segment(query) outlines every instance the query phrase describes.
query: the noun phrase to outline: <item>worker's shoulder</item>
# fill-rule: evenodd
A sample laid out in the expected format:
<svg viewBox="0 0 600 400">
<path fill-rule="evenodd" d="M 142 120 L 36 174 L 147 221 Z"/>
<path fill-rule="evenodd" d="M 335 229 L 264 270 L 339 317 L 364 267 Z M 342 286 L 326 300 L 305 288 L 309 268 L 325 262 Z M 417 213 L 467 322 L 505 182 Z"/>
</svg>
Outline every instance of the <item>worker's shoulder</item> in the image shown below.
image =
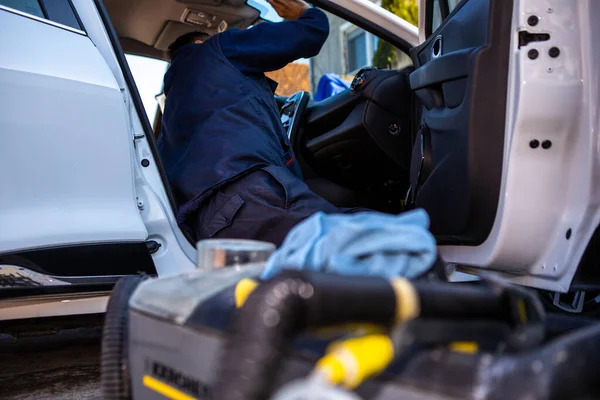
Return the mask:
<svg viewBox="0 0 600 400">
<path fill-rule="evenodd" d="M 302 15 L 302 17 L 308 16 L 312 16 L 327 17 L 324 11 L 316 7 L 309 7 Z"/>
<path fill-rule="evenodd" d="M 299 21 L 306 21 L 310 20 L 315 21 L 321 21 L 325 23 L 328 23 L 328 18 L 325 12 L 315 7 L 311 7 L 304 11 L 304 12 L 299 19 Z"/>
</svg>

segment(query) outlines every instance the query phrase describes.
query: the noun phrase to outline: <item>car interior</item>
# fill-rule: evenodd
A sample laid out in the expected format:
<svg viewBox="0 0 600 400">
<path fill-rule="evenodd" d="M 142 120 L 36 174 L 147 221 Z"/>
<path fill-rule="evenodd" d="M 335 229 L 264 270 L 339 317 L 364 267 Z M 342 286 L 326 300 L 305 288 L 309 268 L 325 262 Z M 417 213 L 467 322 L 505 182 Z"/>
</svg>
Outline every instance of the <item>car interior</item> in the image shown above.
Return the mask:
<svg viewBox="0 0 600 400">
<path fill-rule="evenodd" d="M 357 73 L 350 88 L 320 102 L 313 101 L 309 92 L 300 92 L 288 97 L 276 97 L 284 124 L 307 183 L 314 191 L 339 207 L 363 207 L 394 214 L 415 207 L 425 208 L 430 215 L 432 232 L 444 243 L 476 245 L 483 242 L 491 230 L 497 208 L 502 167 L 508 62 L 512 8 L 500 0 L 430 0 L 424 3 L 434 20 L 425 22 L 428 38 L 422 45 L 409 50 L 414 66 L 398 70 L 364 68 Z M 261 21 L 265 11 L 258 2 L 239 0 L 104 0 L 124 52 L 167 60 L 165 50 L 182 33 L 199 30 L 215 33 L 231 28 L 245 29 Z M 318 6 L 335 14 L 335 7 L 327 1 L 319 1 Z M 160 109 L 154 121 L 155 136 L 160 136 Z"/>
</svg>

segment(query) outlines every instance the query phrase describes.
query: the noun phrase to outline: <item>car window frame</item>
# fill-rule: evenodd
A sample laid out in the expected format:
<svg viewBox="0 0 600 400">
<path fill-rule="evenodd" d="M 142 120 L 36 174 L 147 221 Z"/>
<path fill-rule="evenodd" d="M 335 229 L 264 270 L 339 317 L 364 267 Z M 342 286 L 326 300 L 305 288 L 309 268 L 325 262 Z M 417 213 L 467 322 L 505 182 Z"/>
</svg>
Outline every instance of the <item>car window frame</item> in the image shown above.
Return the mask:
<svg viewBox="0 0 600 400">
<path fill-rule="evenodd" d="M 19 10 L 0 3 L 0 10 L 33 20 L 81 35 L 87 36 L 82 24 L 70 0 L 38 0 L 44 16 L 43 18 L 25 11 Z M 48 13 L 45 4 L 49 1 L 62 2 L 66 3 L 71 10 L 75 18 L 79 25 L 79 29 L 56 21 L 48 17 Z"/>
<path fill-rule="evenodd" d="M 374 22 L 369 20 L 364 16 L 358 14 L 343 7 L 334 0 L 314 0 L 310 3 L 326 11 L 376 36 L 381 40 L 385 41 L 407 54 L 410 54 L 410 51 L 414 46 L 404 39 L 392 33 Z"/>
<path fill-rule="evenodd" d="M 152 120 L 150 118 L 144 107 L 144 110 L 148 119 L 152 126 L 154 134 L 157 135 L 157 120 L 162 117 L 163 110 L 161 108 L 157 97 L 164 93 L 164 82 L 162 79 L 164 75 L 170 66 L 170 62 L 164 59 L 156 57 L 145 55 L 133 53 L 129 53 L 125 52 L 124 54 L 127 62 L 132 74 L 134 83 L 141 97 L 140 87 L 135 79 L 135 75 L 131 67 L 128 56 L 138 57 L 155 61 L 160 61 L 165 63 L 165 69 L 161 79 L 162 84 L 159 93 L 156 93 L 154 97 L 156 104 L 156 108 Z M 143 105 L 143 98 L 142 103 Z"/>
<path fill-rule="evenodd" d="M 21 8 L 16 8 L 12 7 L 12 4 L 5 4 L 5 2 L 1 0 L 0 1 L 0 6 L 2 6 L 11 10 L 14 10 L 29 15 L 40 18 L 44 18 L 48 17 L 43 6 L 40 0 L 33 0 L 37 5 L 39 9 L 39 12 L 43 15 L 40 17 L 37 13 L 33 14 Z"/>
<path fill-rule="evenodd" d="M 426 38 L 430 37 L 442 26 L 443 26 L 446 20 L 465 4 L 469 0 L 458 0 L 451 9 L 450 4 L 450 0 L 425 0 L 425 11 L 426 19 L 424 24 L 425 28 L 425 34 Z M 434 8 L 437 4 L 439 8 L 440 18 L 439 24 L 436 26 L 433 25 L 434 19 Z"/>
<path fill-rule="evenodd" d="M 395 70 L 399 70 L 414 64 L 409 52 L 403 50 L 388 42 L 383 38 L 346 18 L 345 16 L 337 15 L 328 11 L 328 18 L 331 16 L 342 21 L 341 23 L 336 21 L 330 21 L 330 34 L 324 46 L 328 46 L 329 41 L 339 39 L 339 48 L 322 48 L 318 54 L 309 58 L 309 80 L 310 88 L 309 92 L 314 96 L 317 92 L 318 82 L 325 74 L 330 73 L 336 74 L 341 79 L 350 85 L 357 73 L 365 68 L 369 68 L 374 67 L 374 57 L 377 53 L 379 41 L 383 41 L 389 44 L 395 48 L 397 52 L 402 54 L 399 65 L 393 65 L 391 69 Z M 364 34 L 364 54 L 366 57 L 360 65 L 352 66 L 350 62 L 350 55 L 349 44 L 352 39 Z M 334 58 L 339 60 L 339 66 L 329 70 L 327 66 L 331 66 L 327 60 L 319 59 L 315 62 L 315 58 L 321 56 L 324 52 L 329 55 L 329 59 Z M 410 63 L 404 64 L 403 60 L 408 60 Z M 339 51 L 340 53 L 332 53 L 331 50 Z"/>
<path fill-rule="evenodd" d="M 71 0 L 38 0 L 41 5 L 47 19 L 65 26 L 84 31 L 82 23 L 73 5 Z M 71 21 L 67 20 L 71 19 Z"/>
<path fill-rule="evenodd" d="M 347 68 L 346 75 L 354 75 L 363 68 L 372 64 L 372 60 L 369 61 L 368 54 L 374 54 L 376 48 L 374 47 L 373 38 L 381 39 L 375 35 L 356 25 L 346 20 L 340 28 L 340 32 L 342 35 L 341 43 L 343 56 L 345 58 L 343 61 Z M 361 34 L 365 34 L 365 53 L 367 56 L 366 64 L 352 70 L 349 64 L 349 50 L 348 46 L 351 39 L 355 38 Z"/>
</svg>

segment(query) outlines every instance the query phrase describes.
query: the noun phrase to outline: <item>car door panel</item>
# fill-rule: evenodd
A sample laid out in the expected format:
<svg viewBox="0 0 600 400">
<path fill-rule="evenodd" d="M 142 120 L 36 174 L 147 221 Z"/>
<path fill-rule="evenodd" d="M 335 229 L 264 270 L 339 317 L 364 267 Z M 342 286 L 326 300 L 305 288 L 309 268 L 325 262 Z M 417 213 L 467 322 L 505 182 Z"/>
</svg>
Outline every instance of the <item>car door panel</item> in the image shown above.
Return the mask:
<svg viewBox="0 0 600 400">
<path fill-rule="evenodd" d="M 490 1 L 466 0 L 457 6 L 440 27 L 420 46 L 413 50 L 418 54 L 420 66 L 432 60 L 432 54 L 430 50 L 436 37 L 442 34 L 443 40 L 443 54 L 448 54 L 460 50 L 472 47 L 487 46 L 489 16 L 490 12 Z"/>
<path fill-rule="evenodd" d="M 414 150 L 418 153 L 411 166 L 411 191 L 414 206 L 426 209 L 431 216 L 431 229 L 442 243 L 463 243 L 477 245 L 484 241 L 492 228 L 497 208 L 502 167 L 508 68 L 511 33 L 512 1 L 500 0 L 466 0 L 459 4 L 437 30 L 420 46 L 411 51 L 416 70 L 410 75 L 411 87 L 423 105 L 421 123 Z"/>
<path fill-rule="evenodd" d="M 0 101 L 0 180 L 0 253 L 12 253 L 32 249 L 87 244 L 131 242 L 143 242 L 148 235 L 136 204 L 132 159 L 132 140 L 122 93 L 111 71 L 97 49 L 84 32 L 76 32 L 0 8 L 0 34 L 9 40 L 0 40 L 0 53 L 9 56 L 0 58 L 0 85 L 3 89 Z"/>
</svg>

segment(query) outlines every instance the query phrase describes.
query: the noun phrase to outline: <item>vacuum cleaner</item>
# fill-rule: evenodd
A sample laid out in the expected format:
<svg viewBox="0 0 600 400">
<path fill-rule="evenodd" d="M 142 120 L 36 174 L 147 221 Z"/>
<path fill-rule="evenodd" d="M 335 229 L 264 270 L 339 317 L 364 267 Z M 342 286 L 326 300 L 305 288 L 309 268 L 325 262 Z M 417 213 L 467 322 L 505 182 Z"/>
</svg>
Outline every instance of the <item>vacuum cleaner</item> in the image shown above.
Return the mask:
<svg viewBox="0 0 600 400">
<path fill-rule="evenodd" d="M 534 291 L 507 283 L 499 278 L 484 273 L 480 282 L 458 283 L 443 282 L 433 273 L 412 281 L 403 278 L 389 279 L 370 276 L 343 276 L 329 273 L 285 270 L 267 281 L 258 279 L 264 264 L 252 263 L 241 267 L 191 272 L 165 278 L 127 277 L 116 284 L 107 309 L 102 347 L 102 391 L 105 399 L 299 400 L 494 399 L 562 399 L 593 398 L 600 395 L 600 385 L 595 373 L 600 365 L 600 324 L 580 318 L 570 319 L 548 315 Z"/>
</svg>

